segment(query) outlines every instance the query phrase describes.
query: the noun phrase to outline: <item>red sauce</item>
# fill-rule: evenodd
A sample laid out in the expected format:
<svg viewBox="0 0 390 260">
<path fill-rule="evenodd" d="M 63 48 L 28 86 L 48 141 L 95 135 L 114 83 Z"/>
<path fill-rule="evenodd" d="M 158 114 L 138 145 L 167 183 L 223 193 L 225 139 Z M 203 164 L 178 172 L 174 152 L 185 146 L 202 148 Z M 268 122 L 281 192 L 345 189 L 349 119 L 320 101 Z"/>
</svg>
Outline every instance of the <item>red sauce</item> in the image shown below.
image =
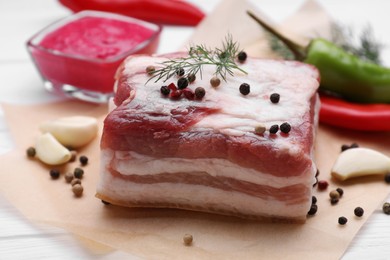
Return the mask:
<svg viewBox="0 0 390 260">
<path fill-rule="evenodd" d="M 59 89 L 66 85 L 74 86 L 79 89 L 95 92 L 104 93 L 112 93 L 115 79 L 114 78 L 115 73 L 120 64 L 128 55 L 138 53 L 153 54 L 157 49 L 160 30 L 160 26 L 149 26 L 138 20 L 123 20 L 114 15 L 106 13 L 100 16 L 85 14 L 81 13 L 75 14 L 78 19 L 72 19 L 62 24 L 53 30 L 44 30 L 36 36 L 31 39 L 28 44 L 31 54 L 44 80 L 50 82 L 54 87 Z"/>
<path fill-rule="evenodd" d="M 107 59 L 124 53 L 132 49 L 153 35 L 154 31 L 138 24 L 130 23 L 118 20 L 95 17 L 85 17 L 69 23 L 45 36 L 40 45 L 45 48 L 59 51 L 65 54 L 76 55 L 91 58 Z"/>
</svg>

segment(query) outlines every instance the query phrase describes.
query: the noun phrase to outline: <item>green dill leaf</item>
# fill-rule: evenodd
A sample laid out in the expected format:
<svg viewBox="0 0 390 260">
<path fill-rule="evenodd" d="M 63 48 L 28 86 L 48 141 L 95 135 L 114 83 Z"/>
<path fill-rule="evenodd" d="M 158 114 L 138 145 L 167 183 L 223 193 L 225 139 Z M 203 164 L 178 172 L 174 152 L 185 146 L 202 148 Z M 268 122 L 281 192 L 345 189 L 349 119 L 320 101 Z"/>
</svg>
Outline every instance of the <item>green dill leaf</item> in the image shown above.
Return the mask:
<svg viewBox="0 0 390 260">
<path fill-rule="evenodd" d="M 229 33 L 222 44 L 222 48 L 217 48 L 214 50 L 209 49 L 204 45 L 198 45 L 190 47 L 188 51 L 188 56 L 174 59 L 169 59 L 161 63 L 160 62 L 161 68 L 154 70 L 152 77 L 147 81 L 153 80 L 157 82 L 161 80 L 166 81 L 170 78 L 175 75 L 176 71 L 181 68 L 185 70 L 185 76 L 192 74 L 200 74 L 200 78 L 202 78 L 202 67 L 205 65 L 214 65 L 216 68 L 215 75 L 219 76 L 226 81 L 227 75 L 234 76 L 234 70 L 237 70 L 247 74 L 246 72 L 237 65 L 235 60 L 237 55 L 239 52 L 239 46 L 237 42 L 234 42 L 232 37 Z"/>
<path fill-rule="evenodd" d="M 270 48 L 273 52 L 277 54 L 283 58 L 287 60 L 293 60 L 296 58 L 295 57 L 292 51 L 288 48 L 286 44 L 276 36 L 268 32 L 266 32 L 266 36 L 268 39 L 268 43 Z"/>
<path fill-rule="evenodd" d="M 362 59 L 378 64 L 382 64 L 381 57 L 381 52 L 384 46 L 379 42 L 375 39 L 371 25 L 366 25 L 359 34 L 358 39 L 356 39 L 356 35 L 353 30 L 349 27 L 343 26 L 334 22 L 331 27 L 331 40 L 332 42 L 346 51 Z"/>
</svg>

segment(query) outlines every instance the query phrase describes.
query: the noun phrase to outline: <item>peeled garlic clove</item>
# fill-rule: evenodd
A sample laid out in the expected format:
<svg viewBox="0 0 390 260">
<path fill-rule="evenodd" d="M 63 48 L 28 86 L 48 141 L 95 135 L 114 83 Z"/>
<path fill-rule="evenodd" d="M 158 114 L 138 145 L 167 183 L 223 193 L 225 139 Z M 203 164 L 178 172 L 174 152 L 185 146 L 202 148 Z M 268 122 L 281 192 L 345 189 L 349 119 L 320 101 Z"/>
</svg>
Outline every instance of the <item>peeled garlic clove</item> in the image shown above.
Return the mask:
<svg viewBox="0 0 390 260">
<path fill-rule="evenodd" d="M 36 154 L 37 158 L 46 164 L 51 165 L 59 165 L 65 163 L 69 161 L 71 157 L 71 152 L 55 139 L 53 135 L 49 133 L 46 133 L 39 136 L 37 140 L 35 148 L 36 150 Z"/>
<path fill-rule="evenodd" d="M 40 125 L 40 130 L 44 133 L 48 132 L 52 134 L 61 144 L 68 147 L 77 148 L 81 147 L 85 145 L 93 140 L 97 134 L 98 130 L 98 126 L 96 118 L 85 116 L 73 116 L 71 117 L 67 117 L 59 118 L 55 120 L 45 122 Z"/>
<path fill-rule="evenodd" d="M 349 149 L 341 153 L 335 163 L 331 171 L 332 176 L 340 180 L 345 180 L 354 177 L 372 175 L 378 174 L 382 174 L 386 173 L 390 171 L 390 158 L 382 153 L 371 149 L 365 148 L 352 148 L 354 149 Z"/>
</svg>

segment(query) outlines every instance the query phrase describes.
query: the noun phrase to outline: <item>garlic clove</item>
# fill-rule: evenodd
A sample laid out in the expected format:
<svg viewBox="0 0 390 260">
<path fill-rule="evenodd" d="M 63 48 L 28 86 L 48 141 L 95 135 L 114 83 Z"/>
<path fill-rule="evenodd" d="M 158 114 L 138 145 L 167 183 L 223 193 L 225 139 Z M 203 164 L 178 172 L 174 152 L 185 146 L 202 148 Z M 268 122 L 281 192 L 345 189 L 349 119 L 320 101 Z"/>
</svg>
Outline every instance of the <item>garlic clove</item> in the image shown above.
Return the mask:
<svg viewBox="0 0 390 260">
<path fill-rule="evenodd" d="M 36 146 L 35 146 L 37 158 L 46 164 L 51 165 L 59 165 L 65 163 L 69 161 L 71 157 L 71 152 L 55 139 L 53 135 L 49 133 L 41 134 L 37 139 Z"/>
<path fill-rule="evenodd" d="M 85 116 L 73 116 L 71 117 L 67 117 L 59 118 L 55 120 L 45 122 L 40 125 L 40 130 L 44 133 L 48 132 L 52 134 L 61 144 L 68 147 L 77 148 L 81 147 L 87 144 L 93 140 L 96 136 L 98 131 L 98 126 L 96 118 Z"/>
<path fill-rule="evenodd" d="M 354 177 L 372 175 L 380 174 L 384 174 L 390 171 L 390 158 L 382 153 L 371 149 L 365 148 L 353 148 L 345 151 L 340 154 L 332 168 L 331 173 L 333 177 L 340 180 L 344 180 L 349 179 Z"/>
</svg>

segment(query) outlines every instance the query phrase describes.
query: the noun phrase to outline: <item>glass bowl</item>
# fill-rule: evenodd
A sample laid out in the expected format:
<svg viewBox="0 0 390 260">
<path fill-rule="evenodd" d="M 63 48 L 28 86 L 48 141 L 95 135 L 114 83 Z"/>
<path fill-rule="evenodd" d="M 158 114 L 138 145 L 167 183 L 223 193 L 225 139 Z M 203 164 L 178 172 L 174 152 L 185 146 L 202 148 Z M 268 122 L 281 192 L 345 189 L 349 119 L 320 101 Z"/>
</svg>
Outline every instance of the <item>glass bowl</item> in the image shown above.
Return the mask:
<svg viewBox="0 0 390 260">
<path fill-rule="evenodd" d="M 45 88 L 53 92 L 87 101 L 101 103 L 106 102 L 113 94 L 115 72 L 124 59 L 131 54 L 153 54 L 157 49 L 162 27 L 158 25 L 122 15 L 96 11 L 82 11 L 52 24 L 36 34 L 27 42 L 27 48 L 44 82 Z"/>
</svg>

